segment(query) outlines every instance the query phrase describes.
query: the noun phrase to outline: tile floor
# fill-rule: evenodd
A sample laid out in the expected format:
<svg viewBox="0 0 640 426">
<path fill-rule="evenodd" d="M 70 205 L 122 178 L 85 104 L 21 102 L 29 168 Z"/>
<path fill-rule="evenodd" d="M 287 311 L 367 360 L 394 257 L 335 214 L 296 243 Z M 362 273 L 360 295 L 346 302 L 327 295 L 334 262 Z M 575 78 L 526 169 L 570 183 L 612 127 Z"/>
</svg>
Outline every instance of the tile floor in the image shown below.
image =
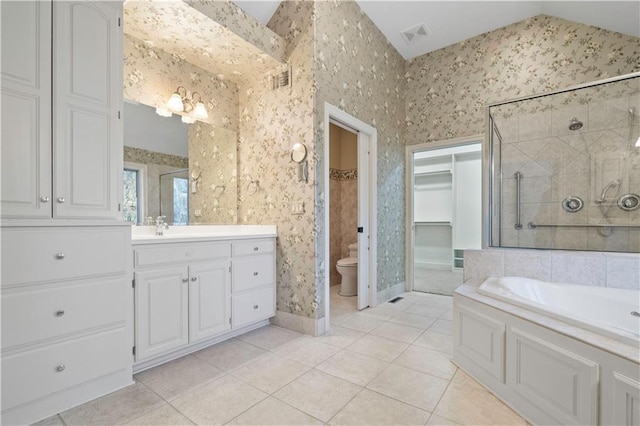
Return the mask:
<svg viewBox="0 0 640 426">
<path fill-rule="evenodd" d="M 418 293 L 406 293 L 401 301 L 358 312 L 355 308 L 355 299 L 338 296 L 336 287 L 331 289 L 331 333 L 320 337 L 309 337 L 275 326 L 267 326 L 136 375 L 134 385 L 42 421 L 40 425 L 165 425 L 218 424 L 249 425 L 382 424 L 425 425 L 487 424 L 524 425 L 525 421 L 450 362 L 452 318 L 450 297 Z"/>
</svg>

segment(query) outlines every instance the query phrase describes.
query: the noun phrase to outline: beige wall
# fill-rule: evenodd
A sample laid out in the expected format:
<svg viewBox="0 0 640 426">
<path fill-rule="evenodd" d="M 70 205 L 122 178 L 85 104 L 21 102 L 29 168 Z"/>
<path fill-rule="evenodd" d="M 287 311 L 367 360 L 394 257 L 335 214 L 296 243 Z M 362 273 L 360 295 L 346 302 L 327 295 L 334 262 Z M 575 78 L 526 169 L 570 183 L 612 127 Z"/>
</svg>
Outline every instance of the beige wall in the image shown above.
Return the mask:
<svg viewBox="0 0 640 426">
<path fill-rule="evenodd" d="M 345 170 L 353 170 L 357 169 L 357 135 L 354 133 L 330 123 L 330 163 L 329 167 L 332 169 Z"/>
</svg>

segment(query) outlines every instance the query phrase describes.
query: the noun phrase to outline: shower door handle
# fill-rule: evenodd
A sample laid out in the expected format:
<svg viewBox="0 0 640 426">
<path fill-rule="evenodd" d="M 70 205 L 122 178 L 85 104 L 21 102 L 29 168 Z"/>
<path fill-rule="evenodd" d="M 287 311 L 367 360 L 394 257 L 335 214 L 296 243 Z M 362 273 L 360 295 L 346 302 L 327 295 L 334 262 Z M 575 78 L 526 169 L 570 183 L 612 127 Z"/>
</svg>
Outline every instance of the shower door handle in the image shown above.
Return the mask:
<svg viewBox="0 0 640 426">
<path fill-rule="evenodd" d="M 521 221 L 521 205 L 520 207 L 521 196 L 520 183 L 522 176 L 521 172 L 517 171 L 514 175 L 516 182 L 516 222 L 514 226 L 515 230 L 521 230 L 523 227 Z"/>
<path fill-rule="evenodd" d="M 362 233 L 364 232 L 363 227 L 358 227 L 357 230 L 358 233 Z"/>
</svg>

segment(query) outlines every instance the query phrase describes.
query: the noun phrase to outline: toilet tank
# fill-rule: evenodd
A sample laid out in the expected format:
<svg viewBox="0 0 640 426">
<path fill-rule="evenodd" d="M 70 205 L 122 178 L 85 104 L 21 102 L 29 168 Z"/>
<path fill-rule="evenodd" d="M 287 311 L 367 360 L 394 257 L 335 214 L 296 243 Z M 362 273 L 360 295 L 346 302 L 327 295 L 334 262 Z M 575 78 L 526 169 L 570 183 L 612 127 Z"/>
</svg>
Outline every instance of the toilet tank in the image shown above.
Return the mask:
<svg viewBox="0 0 640 426">
<path fill-rule="evenodd" d="M 357 242 L 355 242 L 348 245 L 349 258 L 358 258 L 358 246 Z"/>
</svg>

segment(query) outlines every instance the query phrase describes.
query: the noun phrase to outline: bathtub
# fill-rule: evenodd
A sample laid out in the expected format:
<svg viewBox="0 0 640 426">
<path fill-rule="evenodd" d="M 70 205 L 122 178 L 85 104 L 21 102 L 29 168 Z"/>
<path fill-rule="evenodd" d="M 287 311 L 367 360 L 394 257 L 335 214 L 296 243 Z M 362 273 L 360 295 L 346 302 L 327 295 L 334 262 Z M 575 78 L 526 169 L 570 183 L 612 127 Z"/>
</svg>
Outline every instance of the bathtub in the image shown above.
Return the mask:
<svg viewBox="0 0 640 426">
<path fill-rule="evenodd" d="M 508 277 L 496 278 L 492 277 L 485 280 L 478 289 L 478 293 L 543 314 L 612 338 L 635 347 L 640 347 L 640 317 L 631 312 L 640 313 L 640 291 L 568 284 L 551 283 L 519 277 Z"/>
</svg>

